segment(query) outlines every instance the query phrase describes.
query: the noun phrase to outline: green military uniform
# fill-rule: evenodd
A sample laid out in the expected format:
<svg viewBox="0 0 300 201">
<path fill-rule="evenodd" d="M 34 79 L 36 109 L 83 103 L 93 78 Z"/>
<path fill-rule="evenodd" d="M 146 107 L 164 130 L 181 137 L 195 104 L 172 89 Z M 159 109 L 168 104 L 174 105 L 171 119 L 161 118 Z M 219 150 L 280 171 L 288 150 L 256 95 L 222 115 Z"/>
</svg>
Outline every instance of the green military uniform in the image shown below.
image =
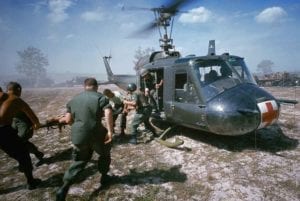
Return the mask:
<svg viewBox="0 0 300 201">
<path fill-rule="evenodd" d="M 149 119 L 152 112 L 152 108 L 150 104 L 149 103 L 149 97 L 147 96 L 142 92 L 138 92 L 133 94 L 133 99 L 136 103 L 136 113 L 134 116 L 131 126 L 132 136 L 132 138 L 129 143 L 136 144 L 136 137 L 138 132 L 137 130 L 138 126 L 142 123 L 144 123 L 145 127 L 145 129 L 149 130 L 155 134 L 155 130 L 151 125 L 149 122 Z"/>
<path fill-rule="evenodd" d="M 144 88 L 148 88 L 149 90 L 149 100 L 150 104 L 156 113 L 157 111 L 157 104 L 155 99 L 154 96 L 156 92 L 156 81 L 154 77 L 151 73 L 147 73 L 147 74 L 144 78 L 143 76 L 143 81 L 141 83 L 141 88 L 146 89 Z"/>
<path fill-rule="evenodd" d="M 113 118 L 114 125 L 113 125 L 115 128 L 115 121 L 117 120 L 118 116 L 118 115 L 122 113 L 124 107 L 123 100 L 119 97 L 115 95 L 114 97 L 110 98 L 108 98 L 109 100 L 110 105 L 112 106 Z"/>
<path fill-rule="evenodd" d="M 69 168 L 65 173 L 63 180 L 68 183 L 72 183 L 75 178 L 77 174 L 83 170 L 87 163 L 91 158 L 94 150 L 99 154 L 98 165 L 98 169 L 100 173 L 105 174 L 109 171 L 109 167 L 111 162 L 111 158 L 110 154 L 111 144 L 104 144 L 105 137 L 107 132 L 106 128 L 102 125 L 101 120 L 105 108 L 111 107 L 108 100 L 105 96 L 100 93 L 93 91 L 84 91 L 73 98 L 67 105 L 67 112 L 71 114 L 74 121 L 71 128 L 71 136 L 72 142 L 74 146 L 73 153 L 73 159 L 74 161 Z"/>
<path fill-rule="evenodd" d="M 38 150 L 38 148 L 32 143 L 29 140 L 33 135 L 32 123 L 25 113 L 21 112 L 16 115 L 16 116 L 13 120 L 12 127 L 17 130 L 18 133 L 17 133 L 25 145 L 29 152 L 30 153 L 34 154 L 39 160 L 42 160 L 44 154 Z"/>
</svg>

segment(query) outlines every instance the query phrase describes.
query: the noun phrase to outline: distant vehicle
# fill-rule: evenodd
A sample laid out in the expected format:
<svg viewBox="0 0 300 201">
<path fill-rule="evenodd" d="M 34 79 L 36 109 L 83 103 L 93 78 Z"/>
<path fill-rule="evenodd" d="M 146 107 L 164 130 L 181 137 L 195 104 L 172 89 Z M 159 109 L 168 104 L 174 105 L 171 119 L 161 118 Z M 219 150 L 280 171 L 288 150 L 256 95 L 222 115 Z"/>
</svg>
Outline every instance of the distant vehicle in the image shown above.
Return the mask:
<svg viewBox="0 0 300 201">
<path fill-rule="evenodd" d="M 281 102 L 296 104 L 298 101 L 280 100 L 276 99 L 269 93 L 258 86 L 253 78 L 242 57 L 231 55 L 227 53 L 216 55 L 215 50 L 215 41 L 209 41 L 208 54 L 204 56 L 199 56 L 191 55 L 184 57 L 181 56 L 180 52 L 176 51 L 172 43 L 173 41 L 169 36 L 168 27 L 173 25 L 173 17 L 179 12 L 178 8 L 189 1 L 180 0 L 182 1 L 175 1 L 170 5 L 148 9 L 154 12 L 155 16 L 155 21 L 151 23 L 142 30 L 143 33 L 158 27 L 160 33 L 164 32 L 159 40 L 160 42 L 161 51 L 154 52 L 148 57 L 142 59 L 141 70 L 135 75 L 114 75 L 109 64 L 110 57 L 103 57 L 104 62 L 107 72 L 108 80 L 125 90 L 129 83 L 135 83 L 139 86 L 143 85 L 140 73 L 145 70 L 149 71 L 155 78 L 161 77 L 163 80 L 163 86 L 157 90 L 157 103 L 160 114 L 159 118 L 174 125 L 178 125 L 213 133 L 220 135 L 236 136 L 245 134 L 271 125 L 275 123 L 279 116 Z"/>
</svg>

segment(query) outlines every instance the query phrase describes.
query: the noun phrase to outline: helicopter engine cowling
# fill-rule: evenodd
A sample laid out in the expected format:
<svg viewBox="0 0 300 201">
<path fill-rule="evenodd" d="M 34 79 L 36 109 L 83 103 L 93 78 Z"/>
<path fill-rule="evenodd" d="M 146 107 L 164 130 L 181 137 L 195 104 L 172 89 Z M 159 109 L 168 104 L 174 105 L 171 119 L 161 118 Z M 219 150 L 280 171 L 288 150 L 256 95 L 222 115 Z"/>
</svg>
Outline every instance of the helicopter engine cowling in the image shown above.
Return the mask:
<svg viewBox="0 0 300 201">
<path fill-rule="evenodd" d="M 273 123 L 277 120 L 279 113 L 279 104 L 277 104 L 274 97 L 267 92 L 255 85 L 251 84 L 243 84 L 231 89 L 226 90 L 222 93 L 212 99 L 208 102 L 206 107 L 208 128 L 211 132 L 222 135 L 242 135 L 267 126 Z M 269 106 L 275 109 L 269 112 L 263 108 L 268 108 Z M 264 122 L 267 118 L 268 122 Z"/>
</svg>

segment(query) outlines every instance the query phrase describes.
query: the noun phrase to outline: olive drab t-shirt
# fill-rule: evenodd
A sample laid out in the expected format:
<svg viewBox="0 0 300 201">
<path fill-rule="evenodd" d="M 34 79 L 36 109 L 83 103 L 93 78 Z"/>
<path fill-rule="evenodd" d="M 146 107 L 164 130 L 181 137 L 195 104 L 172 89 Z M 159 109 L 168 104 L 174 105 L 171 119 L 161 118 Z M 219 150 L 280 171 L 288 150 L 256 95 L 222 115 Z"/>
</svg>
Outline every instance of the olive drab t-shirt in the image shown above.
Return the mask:
<svg viewBox="0 0 300 201">
<path fill-rule="evenodd" d="M 104 109 L 110 107 L 109 100 L 105 96 L 100 93 L 92 91 L 84 91 L 76 96 L 69 102 L 67 104 L 67 112 L 71 113 L 72 117 L 74 121 L 72 125 L 71 132 L 71 136 L 73 144 L 81 144 L 86 143 L 89 141 L 105 135 L 106 134 L 106 130 L 102 124 L 101 119 L 103 115 Z"/>
</svg>

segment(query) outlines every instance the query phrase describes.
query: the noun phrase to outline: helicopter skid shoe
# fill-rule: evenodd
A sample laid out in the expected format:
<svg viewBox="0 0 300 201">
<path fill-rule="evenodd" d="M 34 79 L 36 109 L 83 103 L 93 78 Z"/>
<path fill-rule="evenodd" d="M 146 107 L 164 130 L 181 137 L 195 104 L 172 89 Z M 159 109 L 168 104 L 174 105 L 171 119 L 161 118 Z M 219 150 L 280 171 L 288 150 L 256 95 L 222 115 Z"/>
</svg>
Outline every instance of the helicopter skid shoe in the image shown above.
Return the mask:
<svg viewBox="0 0 300 201">
<path fill-rule="evenodd" d="M 178 138 L 175 139 L 175 142 L 171 142 L 166 140 L 165 137 L 168 133 L 178 127 L 178 126 L 174 125 L 176 126 L 172 126 L 166 129 L 160 136 L 160 137 L 155 139 L 155 141 L 156 141 L 162 145 L 163 145 L 169 148 L 176 148 L 181 145 L 184 144 L 184 141 Z"/>
<path fill-rule="evenodd" d="M 158 139 L 156 139 L 157 142 L 169 148 L 176 148 L 181 145 L 184 144 L 184 141 L 178 138 L 177 139 L 176 137 L 175 142 L 171 142 L 166 140 Z"/>
</svg>

